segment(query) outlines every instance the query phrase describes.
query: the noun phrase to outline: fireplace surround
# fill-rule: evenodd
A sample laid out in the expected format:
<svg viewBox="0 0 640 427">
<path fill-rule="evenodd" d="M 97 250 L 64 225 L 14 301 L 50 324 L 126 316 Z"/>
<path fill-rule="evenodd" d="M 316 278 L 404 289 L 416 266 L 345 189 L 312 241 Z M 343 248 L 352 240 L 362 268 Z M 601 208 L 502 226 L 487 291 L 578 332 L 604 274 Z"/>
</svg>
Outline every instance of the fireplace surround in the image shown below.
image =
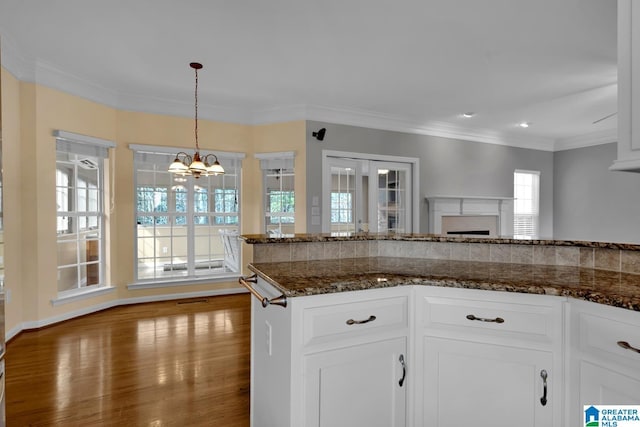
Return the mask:
<svg viewBox="0 0 640 427">
<path fill-rule="evenodd" d="M 426 196 L 429 207 L 429 233 L 447 235 L 471 235 L 493 237 L 509 236 L 513 234 L 513 197 L 477 196 Z"/>
</svg>

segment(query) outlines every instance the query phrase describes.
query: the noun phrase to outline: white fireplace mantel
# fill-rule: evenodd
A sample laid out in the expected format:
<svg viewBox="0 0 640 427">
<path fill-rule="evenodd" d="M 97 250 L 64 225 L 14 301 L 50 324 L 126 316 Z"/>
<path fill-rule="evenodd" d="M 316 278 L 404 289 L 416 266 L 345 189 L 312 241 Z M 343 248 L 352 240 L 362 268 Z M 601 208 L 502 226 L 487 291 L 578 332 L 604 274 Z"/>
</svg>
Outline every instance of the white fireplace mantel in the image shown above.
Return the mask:
<svg viewBox="0 0 640 427">
<path fill-rule="evenodd" d="M 460 196 L 439 195 L 435 196 L 425 196 L 429 206 L 429 233 L 436 234 L 442 234 L 442 217 L 455 216 L 493 216 L 497 217 L 497 227 L 499 231 L 499 236 L 508 236 L 513 234 L 513 197 L 483 196 Z"/>
</svg>

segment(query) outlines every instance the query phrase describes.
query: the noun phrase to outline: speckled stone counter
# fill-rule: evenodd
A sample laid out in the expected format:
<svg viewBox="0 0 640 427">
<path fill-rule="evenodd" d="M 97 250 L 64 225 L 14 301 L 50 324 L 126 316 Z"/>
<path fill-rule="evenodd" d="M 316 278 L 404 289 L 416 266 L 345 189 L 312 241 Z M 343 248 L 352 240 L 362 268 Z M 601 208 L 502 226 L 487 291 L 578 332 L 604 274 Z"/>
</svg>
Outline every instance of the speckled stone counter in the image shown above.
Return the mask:
<svg viewBox="0 0 640 427">
<path fill-rule="evenodd" d="M 346 236 L 338 236 L 323 234 L 298 234 L 288 237 L 275 238 L 264 235 L 243 235 L 242 239 L 253 246 L 253 262 L 273 262 L 375 257 L 390 257 L 522 264 L 568 266 L 636 274 L 640 274 L 640 245 L 624 243 L 546 240 L 524 240 L 504 238 L 493 238 L 449 236 L 422 234 L 377 234 L 368 233 Z"/>
<path fill-rule="evenodd" d="M 495 238 L 474 236 L 470 237 L 457 235 L 451 236 L 431 234 L 363 233 L 341 234 L 319 234 L 296 234 L 288 236 L 279 237 L 263 234 L 249 234 L 241 236 L 247 243 L 252 244 L 297 243 L 320 242 L 361 241 L 396 241 L 429 242 L 470 243 L 536 246 L 562 246 L 640 251 L 640 244 L 626 243 L 601 242 L 574 240 L 530 239 L 519 239 L 511 237 L 503 237 Z"/>
<path fill-rule="evenodd" d="M 640 245 L 635 244 L 579 241 L 533 240 L 416 234 L 384 234 L 365 233 L 352 235 L 304 234 L 276 238 L 265 235 L 243 235 L 242 239 L 253 246 L 253 261 L 249 268 L 282 291 L 284 295 L 291 297 L 404 285 L 426 285 L 565 296 L 640 311 Z"/>
<path fill-rule="evenodd" d="M 575 266 L 549 265 L 464 261 L 447 259 L 424 259 L 374 256 L 368 257 L 276 262 L 253 262 L 248 268 L 272 284 L 288 297 L 323 294 L 395 286 L 418 285 L 438 286 L 551 295 L 571 297 L 632 310 L 640 311 L 640 275 Z"/>
</svg>

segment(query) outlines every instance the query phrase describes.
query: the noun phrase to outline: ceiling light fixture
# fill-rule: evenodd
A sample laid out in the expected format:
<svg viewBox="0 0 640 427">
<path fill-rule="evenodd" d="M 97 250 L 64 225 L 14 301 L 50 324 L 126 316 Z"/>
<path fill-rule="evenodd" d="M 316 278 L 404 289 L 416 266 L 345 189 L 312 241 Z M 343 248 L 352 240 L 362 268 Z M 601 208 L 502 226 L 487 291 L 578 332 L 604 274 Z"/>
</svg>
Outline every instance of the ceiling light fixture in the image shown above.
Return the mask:
<svg viewBox="0 0 640 427">
<path fill-rule="evenodd" d="M 521 128 L 527 128 L 532 124 L 529 122 L 523 122 L 519 123 L 519 125 Z"/>
<path fill-rule="evenodd" d="M 198 70 L 203 68 L 202 64 L 193 62 L 189 66 L 195 70 L 195 152 L 193 157 L 183 152 L 178 152 L 174 160 L 169 167 L 168 171 L 180 175 L 186 176 L 193 175 L 197 180 L 200 176 L 221 175 L 225 173 L 224 169 L 219 162 L 216 154 L 208 154 L 201 158 L 200 156 L 198 138 Z M 211 163 L 207 160 L 211 157 L 215 160 Z"/>
<path fill-rule="evenodd" d="M 467 112 L 462 114 L 462 117 L 466 118 L 470 118 L 475 116 L 475 113 L 473 112 Z"/>
</svg>

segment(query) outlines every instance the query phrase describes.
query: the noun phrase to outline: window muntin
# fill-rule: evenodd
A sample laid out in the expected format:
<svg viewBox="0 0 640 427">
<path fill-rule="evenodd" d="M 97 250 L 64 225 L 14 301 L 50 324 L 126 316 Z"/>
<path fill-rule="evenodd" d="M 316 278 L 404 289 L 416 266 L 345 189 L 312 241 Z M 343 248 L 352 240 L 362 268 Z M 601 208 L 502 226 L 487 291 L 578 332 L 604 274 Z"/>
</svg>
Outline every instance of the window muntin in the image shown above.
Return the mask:
<svg viewBox="0 0 640 427">
<path fill-rule="evenodd" d="M 177 176 L 167 172 L 167 165 L 174 159 L 170 154 L 135 151 L 136 185 L 136 282 L 185 280 L 228 275 L 239 271 L 239 246 L 237 240 L 239 232 L 239 213 L 240 160 L 219 158 L 225 169 L 225 175 L 198 178 Z"/>
<path fill-rule="evenodd" d="M 57 151 L 56 168 L 57 239 L 58 292 L 65 293 L 92 286 L 100 286 L 104 280 L 104 240 L 103 231 L 104 225 L 103 202 L 103 160 L 100 156 L 96 157 L 70 152 L 66 149 Z"/>
<path fill-rule="evenodd" d="M 331 224 L 349 224 L 353 222 L 353 211 L 352 192 L 331 192 L 330 206 L 331 212 Z"/>
<path fill-rule="evenodd" d="M 539 184 L 540 172 L 536 171 L 529 171 L 515 170 L 514 175 L 514 237 L 529 239 L 537 238 L 539 233 Z"/>
<path fill-rule="evenodd" d="M 268 192 L 267 205 L 267 221 L 268 225 L 289 224 L 293 224 L 295 220 L 293 215 L 295 203 L 295 195 L 294 191 L 284 191 L 277 190 Z"/>
<path fill-rule="evenodd" d="M 295 226 L 295 203 L 294 180 L 294 172 L 292 168 L 279 168 L 275 169 L 267 169 L 263 170 L 264 191 L 264 219 L 265 229 L 268 234 L 280 236 L 293 234 Z"/>
<path fill-rule="evenodd" d="M 263 190 L 263 226 L 264 232 L 272 236 L 287 236 L 295 234 L 295 179 L 294 164 L 295 152 L 290 151 L 284 152 L 258 153 L 254 156 L 259 159 L 262 172 Z"/>
</svg>

